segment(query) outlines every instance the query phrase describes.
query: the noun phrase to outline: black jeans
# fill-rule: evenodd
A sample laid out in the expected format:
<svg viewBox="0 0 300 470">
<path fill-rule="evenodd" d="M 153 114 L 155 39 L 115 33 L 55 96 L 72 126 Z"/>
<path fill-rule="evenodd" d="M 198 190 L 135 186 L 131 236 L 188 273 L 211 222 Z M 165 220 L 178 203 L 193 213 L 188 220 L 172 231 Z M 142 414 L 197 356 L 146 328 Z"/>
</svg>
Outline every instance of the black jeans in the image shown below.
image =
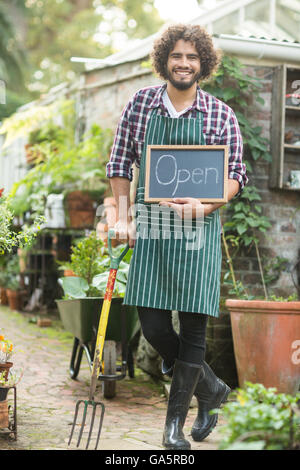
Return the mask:
<svg viewBox="0 0 300 470">
<path fill-rule="evenodd" d="M 146 307 L 137 307 L 143 333 L 145 338 L 164 360 L 168 368 L 172 366 L 176 358 L 186 362 L 194 363 L 199 365 L 203 362 L 205 357 L 206 335 L 206 329 L 208 316 L 204 314 L 183 312 L 178 312 L 179 316 L 180 329 L 179 336 L 173 328 L 172 319 L 172 312 L 168 310 L 155 309 Z"/>
</svg>

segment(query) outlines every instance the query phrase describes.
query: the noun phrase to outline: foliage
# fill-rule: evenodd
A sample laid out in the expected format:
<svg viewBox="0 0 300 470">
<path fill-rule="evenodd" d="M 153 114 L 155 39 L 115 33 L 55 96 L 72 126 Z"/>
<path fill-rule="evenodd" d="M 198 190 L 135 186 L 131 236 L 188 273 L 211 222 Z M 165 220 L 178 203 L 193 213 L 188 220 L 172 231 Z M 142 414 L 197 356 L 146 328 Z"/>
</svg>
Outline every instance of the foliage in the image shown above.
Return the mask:
<svg viewBox="0 0 300 470">
<path fill-rule="evenodd" d="M 11 369 L 10 369 L 8 374 L 8 378 L 6 380 L 5 376 L 5 372 L 0 372 L 0 387 L 3 388 L 9 388 L 14 386 L 18 384 L 21 379 L 23 375 L 23 371 L 19 370 L 18 371 Z"/>
<path fill-rule="evenodd" d="M 103 58 L 114 52 L 120 43 L 123 45 L 127 38 L 134 37 L 143 38 L 157 31 L 162 23 L 154 6 L 154 0 L 110 0 L 62 0 L 56 1 L 32 0 L 24 2 L 24 0 L 2 0 L 0 14 L 1 35 L 0 44 L 0 57 L 4 58 L 7 70 L 8 82 L 17 82 L 24 87 L 24 92 L 31 95 L 30 101 L 60 83 L 72 80 L 84 69 L 82 64 L 72 63 L 69 59 L 73 56 L 93 58 Z M 19 65 L 20 74 L 13 73 L 13 65 L 16 61 Z M 1 23 L 1 17 L 6 21 Z M 21 55 L 23 60 L 18 60 Z"/>
<path fill-rule="evenodd" d="M 5 287 L 12 290 L 19 290 L 21 289 L 20 282 L 20 265 L 19 258 L 18 254 L 12 254 L 8 260 L 5 269 L 6 278 L 6 282 Z"/>
<path fill-rule="evenodd" d="M 48 118 L 45 124 L 39 127 L 40 121 L 34 112 L 31 116 L 31 122 L 26 120 L 27 128 L 22 119 L 17 120 L 17 126 L 12 128 L 11 132 L 28 132 L 30 129 L 32 142 L 39 140 L 33 147 L 34 151 L 41 156 L 21 180 L 14 184 L 12 192 L 15 215 L 23 215 L 27 210 L 32 210 L 42 214 L 44 212 L 47 196 L 53 193 L 60 193 L 69 188 L 73 190 L 79 189 L 96 193 L 98 198 L 107 189 L 107 182 L 105 174 L 105 165 L 108 160 L 109 153 L 113 137 L 111 130 L 107 129 L 102 129 L 97 125 L 93 125 L 89 131 L 85 134 L 80 142 L 76 142 L 74 126 L 74 111 L 73 102 L 63 101 L 50 110 L 43 111 Z M 62 125 L 58 126 L 53 121 L 53 115 L 54 109 L 61 114 Z M 4 122 L 4 129 L 8 130 L 9 126 Z M 15 116 L 6 121 L 14 122 Z"/>
<path fill-rule="evenodd" d="M 228 293 L 243 299 L 253 299 L 241 281 L 236 279 L 233 266 L 235 255 L 241 250 L 255 248 L 265 299 L 268 299 L 269 295 L 266 284 L 273 282 L 279 278 L 280 271 L 284 268 L 287 260 L 277 257 L 272 265 L 264 263 L 260 254 L 259 245 L 261 237 L 271 226 L 269 219 L 262 213 L 261 198 L 255 186 L 247 186 L 239 197 L 234 198 L 226 208 L 223 239 L 229 269 L 224 276 L 224 284 L 229 284 L 233 287 Z M 235 111 L 240 127 L 245 148 L 245 153 L 248 157 L 245 162 L 248 174 L 252 172 L 251 161 L 263 160 L 267 162 L 271 162 L 271 156 L 269 152 L 269 141 L 261 135 L 262 128 L 251 123 L 247 116 L 255 104 L 263 104 L 264 100 L 260 97 L 261 79 L 251 76 L 245 72 L 245 68 L 237 58 L 224 56 L 220 67 L 211 80 L 202 87 L 207 91 L 228 104 Z M 230 255 L 230 249 L 234 250 L 233 256 Z"/>
<path fill-rule="evenodd" d="M 128 276 L 130 261 L 132 254 L 132 250 L 129 250 L 126 254 L 123 259 L 120 263 L 117 273 L 114 289 L 114 297 L 124 297 L 125 293 Z M 104 296 L 108 280 L 110 263 L 110 258 L 106 248 L 102 254 L 101 260 L 101 264 L 105 271 L 99 274 L 94 277 L 92 282 L 93 286 L 99 290 L 101 296 Z M 125 246 L 124 244 L 115 247 L 113 256 L 119 257 L 124 250 Z"/>
<path fill-rule="evenodd" d="M 23 248 L 31 245 L 41 227 L 40 226 L 44 219 L 40 216 L 35 216 L 31 225 L 25 224 L 22 229 L 18 231 L 14 231 L 12 226 L 14 217 L 14 213 L 11 207 L 11 199 L 3 194 L 3 188 L 0 192 L 0 256 L 6 252 L 10 252 L 14 248 L 18 247 Z"/>
<path fill-rule="evenodd" d="M 66 298 L 81 298 L 95 296 L 104 296 L 108 280 L 110 265 L 110 257 L 107 248 L 101 240 L 97 240 L 95 233 L 92 232 L 90 242 L 88 238 L 78 243 L 76 247 L 72 247 L 71 263 L 63 263 L 63 267 L 73 270 L 77 277 L 70 276 L 64 277 L 59 279 L 59 283 L 62 287 Z M 114 297 L 124 297 L 132 250 L 129 250 L 121 262 L 117 274 L 114 290 Z M 126 245 L 118 245 L 114 250 L 113 256 L 119 256 L 124 249 Z M 86 252 L 94 245 L 94 251 L 91 253 Z M 91 260 L 87 259 L 87 256 L 90 256 Z M 91 266 L 89 270 L 89 263 Z"/>
<path fill-rule="evenodd" d="M 271 228 L 271 224 L 266 216 L 262 215 L 262 208 L 259 204 L 261 198 L 255 186 L 246 186 L 237 201 L 228 208 L 228 220 L 225 222 L 224 227 L 225 232 L 228 233 L 227 240 L 230 241 L 233 246 L 241 248 L 248 247 L 259 242 L 258 234 L 259 232 L 266 233 L 267 229 Z"/>
<path fill-rule="evenodd" d="M 241 249 L 255 247 L 262 283 L 264 289 L 266 300 L 268 296 L 265 277 L 259 250 L 259 232 L 266 233 L 267 229 L 272 227 L 267 217 L 262 214 L 262 209 L 259 204 L 261 198 L 257 190 L 254 186 L 244 187 L 244 190 L 238 199 L 226 211 L 227 219 L 223 226 L 223 235 L 222 237 L 229 267 L 229 271 L 224 274 L 224 284 L 230 284 L 230 277 L 233 284 L 233 289 L 228 293 L 234 294 L 239 298 L 252 299 L 241 282 L 236 280 L 233 265 L 233 261 L 229 251 L 229 244 L 234 248 L 236 253 Z"/>
<path fill-rule="evenodd" d="M 262 209 L 259 204 L 261 198 L 257 190 L 254 186 L 247 186 L 238 199 L 226 209 L 226 220 L 223 226 L 223 241 L 229 269 L 224 275 L 224 285 L 229 285 L 233 288 L 228 292 L 241 299 L 252 300 L 254 297 L 247 290 L 240 280 L 237 280 L 234 271 L 234 258 L 240 250 L 245 249 L 249 250 L 254 246 L 258 262 L 260 274 L 266 300 L 273 300 L 277 297 L 268 293 L 268 286 L 279 278 L 281 271 L 287 268 L 288 260 L 279 256 L 269 259 L 260 256 L 259 244 L 260 240 L 259 233 L 265 234 L 270 227 L 271 229 L 271 224 L 266 216 L 262 215 Z M 233 255 L 230 254 L 230 249 L 233 249 Z"/>
<path fill-rule="evenodd" d="M 245 67 L 236 57 L 231 57 L 224 55 L 219 68 L 210 81 L 204 83 L 202 88 L 226 103 L 233 109 L 237 117 L 243 138 L 243 142 L 251 157 L 255 160 L 262 159 L 268 162 L 272 161 L 269 151 L 269 143 L 267 139 L 261 136 L 262 128 L 259 126 L 254 126 L 247 117 L 247 115 L 256 102 L 260 104 L 264 102 L 259 94 L 262 86 L 261 79 L 251 76 L 244 71 Z M 251 170 L 251 165 L 248 159 L 246 163 L 248 171 Z"/>
<path fill-rule="evenodd" d="M 68 287 L 72 290 L 73 286 L 77 285 L 79 296 L 81 297 L 84 291 L 88 297 L 97 294 L 92 285 L 92 280 L 95 275 L 102 271 L 102 267 L 100 263 L 100 255 L 103 244 L 102 240 L 98 239 L 94 230 L 88 237 L 78 240 L 71 248 L 71 261 L 68 263 L 64 263 L 62 267 L 65 269 L 70 269 L 78 277 L 69 281 L 68 277 L 64 278 L 61 283 L 64 288 L 68 289 Z"/>
<path fill-rule="evenodd" d="M 232 400 L 228 401 L 220 410 L 213 410 L 212 413 L 219 412 L 225 419 L 226 424 L 219 430 L 224 436 L 220 444 L 220 449 L 233 450 L 285 450 L 292 449 L 300 445 L 300 411 L 299 407 L 300 393 L 295 396 L 277 392 L 275 388 L 266 388 L 261 384 L 254 384 L 247 382 L 245 389 L 237 389 L 231 396 Z"/>
<path fill-rule="evenodd" d="M 0 77 L 5 83 L 5 106 L 0 106 L 0 120 L 15 111 L 18 106 L 25 103 L 28 95 L 25 90 L 24 85 L 24 73 L 28 65 L 26 58 L 26 54 L 20 40 L 19 36 L 18 25 L 14 24 L 10 10 L 10 8 L 16 6 L 24 14 L 24 1 L 18 0 L 9 3 L 4 0 L 0 3 L 0 28 L 1 32 L 0 39 Z"/>
<path fill-rule="evenodd" d="M 5 135 L 5 140 L 2 148 L 4 149 L 17 139 L 21 137 L 26 138 L 31 133 L 40 131 L 41 127 L 46 126 L 53 125 L 53 120 L 56 116 L 61 114 L 65 119 L 71 115 L 73 111 L 73 102 L 70 100 L 60 100 L 56 102 L 48 105 L 41 105 L 33 106 L 28 109 L 16 113 L 4 120 L 0 129 L 0 134 Z M 69 131 L 72 124 L 68 127 L 67 131 Z M 63 124 L 65 126 L 67 122 L 65 120 Z"/>
</svg>

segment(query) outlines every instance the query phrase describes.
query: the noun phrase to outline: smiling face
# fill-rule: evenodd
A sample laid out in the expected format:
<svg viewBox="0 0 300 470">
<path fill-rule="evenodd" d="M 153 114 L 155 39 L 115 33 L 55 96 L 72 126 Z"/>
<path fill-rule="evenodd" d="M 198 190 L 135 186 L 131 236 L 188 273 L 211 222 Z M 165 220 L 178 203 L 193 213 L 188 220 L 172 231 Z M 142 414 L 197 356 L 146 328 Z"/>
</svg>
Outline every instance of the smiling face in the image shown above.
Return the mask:
<svg viewBox="0 0 300 470">
<path fill-rule="evenodd" d="M 175 45 L 174 49 L 170 52 L 167 63 L 167 74 L 168 80 L 173 86 L 179 90 L 187 90 L 196 84 L 200 77 L 200 60 L 199 55 L 193 43 L 179 39 Z"/>
</svg>

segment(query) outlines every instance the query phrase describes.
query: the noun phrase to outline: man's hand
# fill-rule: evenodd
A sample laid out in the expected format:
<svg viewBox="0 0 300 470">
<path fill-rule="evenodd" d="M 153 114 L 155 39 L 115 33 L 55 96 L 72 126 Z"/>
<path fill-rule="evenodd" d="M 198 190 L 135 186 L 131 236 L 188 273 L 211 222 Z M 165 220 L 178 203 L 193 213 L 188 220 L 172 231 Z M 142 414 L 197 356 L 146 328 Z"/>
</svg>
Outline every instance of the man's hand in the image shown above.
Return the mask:
<svg viewBox="0 0 300 470">
<path fill-rule="evenodd" d="M 185 219 L 189 219 L 202 218 L 206 215 L 205 212 L 205 204 L 202 204 L 198 199 L 186 197 L 187 198 L 175 198 L 171 201 L 163 201 L 158 204 L 161 206 L 170 207 L 177 213 L 180 218 Z"/>
<path fill-rule="evenodd" d="M 120 220 L 115 223 L 114 229 L 116 233 L 116 238 L 120 241 L 124 243 L 128 243 L 130 248 L 133 248 L 135 244 L 136 236 L 136 227 L 134 222 L 132 221 L 122 221 Z"/>
</svg>

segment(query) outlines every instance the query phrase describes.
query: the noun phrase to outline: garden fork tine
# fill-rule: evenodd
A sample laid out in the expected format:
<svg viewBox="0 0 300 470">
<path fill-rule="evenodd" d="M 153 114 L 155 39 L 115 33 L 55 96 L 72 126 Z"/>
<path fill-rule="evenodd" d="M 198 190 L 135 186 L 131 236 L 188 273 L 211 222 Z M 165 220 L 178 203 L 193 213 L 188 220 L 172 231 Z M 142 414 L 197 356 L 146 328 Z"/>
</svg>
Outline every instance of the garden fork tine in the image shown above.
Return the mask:
<svg viewBox="0 0 300 470">
<path fill-rule="evenodd" d="M 88 407 L 92 407 L 92 415 L 88 437 L 86 447 L 87 451 L 92 434 L 97 408 L 98 405 L 102 408 L 95 448 L 96 451 L 99 441 L 104 417 L 105 407 L 103 403 L 94 401 L 94 397 L 96 389 L 97 381 L 100 371 L 100 366 L 102 359 L 105 337 L 113 291 L 118 268 L 121 261 L 127 252 L 129 248 L 128 244 L 118 258 L 112 257 L 111 239 L 115 232 L 113 230 L 109 230 L 108 237 L 108 245 L 111 263 L 109 275 L 105 294 L 101 312 L 97 335 L 92 372 L 89 396 L 88 400 L 81 400 L 77 401 L 76 405 L 74 418 L 71 431 L 68 445 L 70 445 L 75 428 L 77 420 L 80 404 L 84 403 L 83 415 L 77 443 L 77 447 L 80 445 L 86 421 Z"/>
</svg>

